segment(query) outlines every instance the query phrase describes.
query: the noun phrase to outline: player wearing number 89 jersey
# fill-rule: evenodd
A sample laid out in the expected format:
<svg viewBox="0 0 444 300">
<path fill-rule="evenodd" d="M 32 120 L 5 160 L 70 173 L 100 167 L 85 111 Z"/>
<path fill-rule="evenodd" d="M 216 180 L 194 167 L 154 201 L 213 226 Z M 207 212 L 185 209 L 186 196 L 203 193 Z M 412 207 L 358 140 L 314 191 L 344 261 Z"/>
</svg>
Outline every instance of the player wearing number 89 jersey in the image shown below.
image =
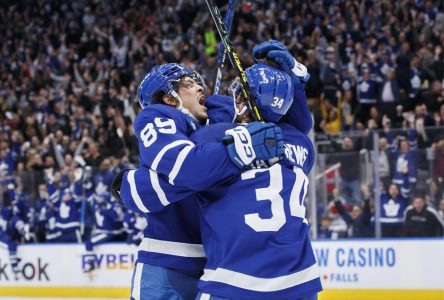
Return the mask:
<svg viewBox="0 0 444 300">
<path fill-rule="evenodd" d="M 267 160 L 283 155 L 283 143 L 280 129 L 272 124 L 258 124 L 243 129 L 249 138 L 246 149 L 251 150 L 248 157 L 242 153 L 235 140 L 234 144 L 226 146 L 221 142 L 202 146 L 194 144 L 189 138 L 207 118 L 206 109 L 203 105 L 205 90 L 197 75 L 186 67 L 176 64 L 166 64 L 153 69 L 142 81 L 138 90 L 138 100 L 143 109 L 138 115 L 134 124 L 134 130 L 139 142 L 139 163 L 148 172 L 141 177 L 133 170 L 119 174 L 113 184 L 113 188 L 122 181 L 128 184 L 131 199 L 125 204 L 129 209 L 149 216 L 149 222 L 139 249 L 135 272 L 133 278 L 132 299 L 193 299 L 197 291 L 197 280 L 205 262 L 205 257 L 200 237 L 197 210 L 197 203 L 193 196 L 183 198 L 181 203 L 174 203 L 166 191 L 166 185 L 193 191 L 206 189 L 216 183 L 229 177 L 238 175 L 244 166 L 254 160 L 255 156 L 259 159 L 265 154 Z M 146 188 L 152 189 L 153 193 L 149 198 L 139 194 Z M 264 136 L 273 138 L 276 142 L 274 146 L 267 146 Z M 113 192 L 116 199 L 121 196 Z M 264 149 L 271 151 L 259 152 Z"/>
</svg>

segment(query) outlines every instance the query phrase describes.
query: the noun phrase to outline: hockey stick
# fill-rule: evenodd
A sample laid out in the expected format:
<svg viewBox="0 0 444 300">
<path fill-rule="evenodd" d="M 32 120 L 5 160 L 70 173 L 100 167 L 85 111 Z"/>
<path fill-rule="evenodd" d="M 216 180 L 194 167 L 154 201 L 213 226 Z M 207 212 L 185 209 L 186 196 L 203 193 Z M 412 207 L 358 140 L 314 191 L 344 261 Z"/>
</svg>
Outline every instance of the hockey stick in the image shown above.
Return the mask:
<svg viewBox="0 0 444 300">
<path fill-rule="evenodd" d="M 250 89 L 248 85 L 246 77 L 245 72 L 241 64 L 239 57 L 235 51 L 224 24 L 219 10 L 217 6 L 213 0 L 206 0 L 210 13 L 215 23 L 218 32 L 220 36 L 225 48 L 231 63 L 237 72 L 240 79 L 242 96 L 246 99 L 250 110 L 252 112 L 253 118 L 257 121 L 263 121 L 258 109 L 255 99 L 251 95 Z"/>
<path fill-rule="evenodd" d="M 218 65 L 214 90 L 214 94 L 219 94 L 222 78 L 222 70 L 224 67 L 226 59 L 227 53 L 223 43 L 222 42 L 218 49 L 217 62 L 217 67 Z M 236 3 L 237 5 L 237 0 L 230 0 L 228 6 L 227 11 L 225 17 L 224 24 L 227 30 L 228 34 L 232 31 L 231 30 L 233 19 Z"/>
</svg>

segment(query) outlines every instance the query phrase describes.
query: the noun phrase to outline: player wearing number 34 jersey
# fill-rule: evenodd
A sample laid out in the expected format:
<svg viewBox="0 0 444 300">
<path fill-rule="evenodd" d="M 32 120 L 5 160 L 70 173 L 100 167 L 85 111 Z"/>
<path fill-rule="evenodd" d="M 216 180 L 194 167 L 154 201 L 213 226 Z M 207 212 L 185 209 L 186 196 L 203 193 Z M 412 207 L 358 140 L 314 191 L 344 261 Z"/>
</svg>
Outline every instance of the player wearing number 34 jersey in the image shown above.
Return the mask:
<svg viewBox="0 0 444 300">
<path fill-rule="evenodd" d="M 305 104 L 305 96 L 300 98 L 301 84 L 294 88 L 288 76 L 273 68 L 260 64 L 247 69 L 247 77 L 265 120 L 277 122 L 284 134 L 286 159 L 269 167 L 259 163 L 220 185 L 208 188 L 198 194 L 200 210 L 200 228 L 207 261 L 203 275 L 200 279 L 198 299 L 210 299 L 215 296 L 221 299 L 268 299 L 293 300 L 316 294 L 321 288 L 317 266 L 308 236 L 308 223 L 305 217 L 304 199 L 307 192 L 308 182 L 307 176 L 314 164 L 314 152 L 311 142 L 303 132 L 295 128 L 292 117 L 280 118 L 288 111 L 301 113 L 293 108 Z M 199 130 L 191 137 L 198 145 L 222 140 L 225 134 L 226 124 L 217 124 Z M 170 185 L 160 177 L 160 182 L 172 203 L 193 195 L 193 191 Z M 126 205 L 132 206 L 133 198 L 125 176 L 121 188 L 121 195 Z M 138 186 L 138 193 L 141 199 L 152 199 L 155 194 L 150 186 Z M 141 181 L 148 176 L 146 169 L 142 168 L 134 172 L 137 181 Z"/>
</svg>

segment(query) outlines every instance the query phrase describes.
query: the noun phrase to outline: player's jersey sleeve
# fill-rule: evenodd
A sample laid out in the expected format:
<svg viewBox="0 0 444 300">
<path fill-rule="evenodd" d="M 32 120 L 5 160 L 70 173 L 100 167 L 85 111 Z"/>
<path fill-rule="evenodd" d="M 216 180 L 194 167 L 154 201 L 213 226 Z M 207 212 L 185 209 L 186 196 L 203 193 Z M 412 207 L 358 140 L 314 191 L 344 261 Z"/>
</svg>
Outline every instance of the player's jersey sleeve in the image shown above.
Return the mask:
<svg viewBox="0 0 444 300">
<path fill-rule="evenodd" d="M 208 97 L 205 101 L 205 106 L 208 110 L 208 117 L 210 124 L 227 123 L 232 123 L 235 118 L 234 100 L 231 96 L 217 95 L 213 95 Z"/>
<path fill-rule="evenodd" d="M 127 208 L 134 211 L 145 213 L 160 211 L 170 204 L 179 201 L 186 199 L 198 191 L 202 191 L 213 187 L 218 184 L 221 184 L 238 176 L 237 171 L 233 176 L 219 175 L 217 171 L 214 176 L 209 172 L 210 176 L 201 178 L 200 190 L 190 189 L 187 185 L 181 184 L 171 184 L 169 178 L 161 174 L 157 174 L 154 170 L 143 166 L 136 170 L 128 170 L 123 176 L 120 191 L 121 198 Z M 201 129 L 191 136 L 192 140 L 197 143 L 196 148 L 204 149 L 212 144 L 216 145 L 221 140 L 224 135 L 225 130 L 232 128 L 237 125 L 230 123 L 212 125 Z M 208 170 L 217 167 L 214 161 L 220 159 L 217 157 L 209 158 L 206 163 Z M 192 161 L 184 163 L 186 168 L 192 170 Z M 200 176 L 201 172 L 192 174 L 189 176 Z M 205 149 L 200 155 L 205 155 Z M 211 182 L 206 181 L 210 178 Z M 186 163 L 190 163 L 189 167 Z"/>
<path fill-rule="evenodd" d="M 285 155 L 286 159 L 282 164 L 289 164 L 294 165 L 301 168 L 307 176 L 310 172 L 313 166 L 315 161 L 315 157 L 314 148 L 312 143 L 308 136 L 302 132 L 286 122 L 281 122 L 277 124 L 282 130 L 284 135 L 285 147 Z"/>
<path fill-rule="evenodd" d="M 293 102 L 288 111 L 286 115 L 283 119 L 292 124 L 295 128 L 299 130 L 306 135 L 308 134 L 313 126 L 313 120 L 307 103 L 306 94 L 304 88 L 301 84 L 300 86 L 295 86 L 294 93 L 294 98 Z"/>
<path fill-rule="evenodd" d="M 135 132 L 139 142 L 140 158 L 140 165 L 147 167 L 166 178 L 171 185 L 182 187 L 197 191 L 208 187 L 223 179 L 239 173 L 239 169 L 231 161 L 225 146 L 221 143 L 213 143 L 205 145 L 197 145 L 191 141 L 189 137 L 196 129 L 198 125 L 195 121 L 176 109 L 161 104 L 150 106 L 139 114 L 134 125 Z M 155 185 L 157 179 L 153 177 L 150 181 Z"/>
<path fill-rule="evenodd" d="M 157 175 L 155 171 L 145 167 L 140 167 L 139 169 L 126 171 L 122 179 L 122 183 L 120 189 L 120 195 L 125 207 L 133 211 L 145 214 L 162 210 L 167 206 L 178 201 L 185 199 L 196 192 L 186 188 L 170 185 L 167 179 L 160 175 Z M 156 178 L 154 182 L 152 178 Z"/>
</svg>

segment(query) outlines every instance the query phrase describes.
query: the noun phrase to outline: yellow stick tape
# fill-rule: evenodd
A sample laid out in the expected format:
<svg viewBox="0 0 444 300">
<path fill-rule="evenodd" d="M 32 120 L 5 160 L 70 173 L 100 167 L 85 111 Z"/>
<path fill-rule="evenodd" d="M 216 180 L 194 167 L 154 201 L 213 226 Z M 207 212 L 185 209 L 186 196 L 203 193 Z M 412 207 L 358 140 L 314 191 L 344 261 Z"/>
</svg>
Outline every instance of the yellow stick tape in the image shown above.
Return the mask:
<svg viewBox="0 0 444 300">
<path fill-rule="evenodd" d="M 0 296 L 32 297 L 36 298 L 39 297 L 52 297 L 75 298 L 130 298 L 130 288 L 112 287 L 49 287 L 11 286 L 7 287 L 3 286 L 0 289 Z"/>
<path fill-rule="evenodd" d="M 358 289 L 351 290 L 333 289 L 329 289 L 321 292 L 318 296 L 319 300 L 391 300 L 395 299 L 410 300 L 444 300 L 444 290 L 380 290 Z"/>
</svg>

